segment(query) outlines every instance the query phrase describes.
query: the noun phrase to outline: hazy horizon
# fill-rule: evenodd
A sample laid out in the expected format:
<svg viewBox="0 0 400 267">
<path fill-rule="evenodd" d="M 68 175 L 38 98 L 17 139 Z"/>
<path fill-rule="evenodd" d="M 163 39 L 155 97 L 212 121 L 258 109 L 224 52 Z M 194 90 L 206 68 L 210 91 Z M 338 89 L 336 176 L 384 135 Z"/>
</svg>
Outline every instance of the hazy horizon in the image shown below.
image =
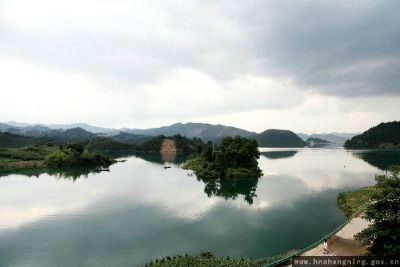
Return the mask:
<svg viewBox="0 0 400 267">
<path fill-rule="evenodd" d="M 399 120 L 400 102 L 400 1 L 308 1 L 304 2 L 255 0 L 243 2 L 221 1 L 179 1 L 157 2 L 117 0 L 112 2 L 102 0 L 98 1 L 0 0 L 0 71 L 1 75 L 0 122 L 10 121 L 51 124 L 64 124 L 79 121 L 105 128 L 153 128 L 180 122 L 197 122 L 227 125 L 257 132 L 272 128 L 291 130 L 295 132 L 310 133 L 338 132 L 359 133 L 382 122 Z"/>
<path fill-rule="evenodd" d="M 44 126 L 52 128 L 50 129 L 55 129 L 58 127 L 72 126 L 76 127 L 80 127 L 80 125 L 83 125 L 98 128 L 103 128 L 109 130 L 122 130 L 126 129 L 133 130 L 142 130 L 154 128 L 166 127 L 178 124 L 196 123 L 203 124 L 220 125 L 229 127 L 233 127 L 245 130 L 251 132 L 260 133 L 263 131 L 271 129 L 279 129 L 274 127 L 265 129 L 259 132 L 253 131 L 243 128 L 237 127 L 230 125 L 220 124 L 216 124 L 200 122 L 177 122 L 170 124 L 166 125 L 162 125 L 158 127 L 141 128 L 123 127 L 116 128 L 101 126 L 103 125 L 94 125 L 84 122 L 59 123 L 50 124 L 46 123 L 31 123 L 12 121 L 6 121 L 4 122 L 0 122 L 14 127 Z M 296 132 L 296 133 L 309 135 L 316 134 L 336 134 L 341 135 L 354 134 L 358 134 L 362 132 L 342 132 L 334 131 L 332 132 Z M 281 129 L 284 130 L 288 130 L 293 131 L 290 129 Z M 364 129 L 367 130 L 369 129 Z"/>
</svg>

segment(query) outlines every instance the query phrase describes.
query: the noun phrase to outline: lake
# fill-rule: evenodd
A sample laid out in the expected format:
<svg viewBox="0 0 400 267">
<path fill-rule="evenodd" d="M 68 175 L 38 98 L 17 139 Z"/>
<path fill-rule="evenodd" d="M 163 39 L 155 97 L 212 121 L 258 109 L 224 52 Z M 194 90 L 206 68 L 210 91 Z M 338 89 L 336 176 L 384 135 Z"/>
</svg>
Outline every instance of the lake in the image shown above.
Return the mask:
<svg viewBox="0 0 400 267">
<path fill-rule="evenodd" d="M 157 257 L 189 253 L 198 254 L 202 251 L 210 251 L 217 256 L 240 257 L 244 256 L 263 257 L 302 248 L 316 241 L 345 221 L 345 216 L 335 203 L 339 192 L 374 184 L 374 175 L 383 173 L 389 164 L 400 163 L 400 151 L 371 151 L 367 150 L 347 151 L 341 148 L 268 149 L 262 148 L 262 155 L 258 162 L 265 175 L 258 180 L 218 185 L 203 182 L 179 167 L 185 160 L 184 156 L 177 157 L 169 169 L 163 169 L 163 160 L 173 161 L 174 157 L 167 157 L 156 154 L 123 157 L 126 161 L 111 165 L 110 172 L 88 173 L 79 170 L 57 173 L 27 173 L 31 175 L 9 175 L 0 178 L 0 266 L 72 266 L 140 266 Z"/>
</svg>

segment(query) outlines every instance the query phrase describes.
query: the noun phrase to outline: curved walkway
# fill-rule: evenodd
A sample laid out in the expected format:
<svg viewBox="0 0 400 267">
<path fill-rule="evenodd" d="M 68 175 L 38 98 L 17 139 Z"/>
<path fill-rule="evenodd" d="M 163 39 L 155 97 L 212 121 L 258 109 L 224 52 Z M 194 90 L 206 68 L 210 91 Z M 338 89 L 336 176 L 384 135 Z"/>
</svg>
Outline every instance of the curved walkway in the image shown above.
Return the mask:
<svg viewBox="0 0 400 267">
<path fill-rule="evenodd" d="M 329 254 L 323 254 L 323 243 L 314 248 L 302 254 L 304 256 L 357 256 L 365 253 L 366 249 L 360 242 L 354 239 L 354 235 L 360 232 L 369 226 L 369 224 L 371 223 L 360 217 L 357 217 L 352 219 L 352 220 L 333 236 L 328 240 L 328 244 Z"/>
</svg>

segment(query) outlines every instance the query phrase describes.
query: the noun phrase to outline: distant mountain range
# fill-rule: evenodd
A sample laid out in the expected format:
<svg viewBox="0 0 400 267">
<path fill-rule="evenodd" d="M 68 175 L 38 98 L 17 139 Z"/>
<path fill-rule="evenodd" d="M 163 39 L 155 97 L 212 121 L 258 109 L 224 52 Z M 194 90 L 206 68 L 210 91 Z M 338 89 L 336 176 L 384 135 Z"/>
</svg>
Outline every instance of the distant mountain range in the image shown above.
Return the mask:
<svg viewBox="0 0 400 267">
<path fill-rule="evenodd" d="M 23 136 L 40 137 L 49 137 L 57 140 L 66 142 L 75 140 L 86 139 L 98 136 L 107 137 L 111 137 L 114 141 L 131 144 L 140 144 L 146 142 L 152 136 L 160 136 L 158 135 L 172 136 L 178 134 L 191 138 L 197 137 L 205 141 L 217 142 L 226 136 L 233 136 L 237 135 L 247 137 L 251 137 L 257 139 L 261 146 L 265 146 L 302 147 L 308 144 L 305 142 L 310 138 L 319 138 L 335 144 L 342 144 L 356 134 L 348 133 L 339 133 L 317 134 L 308 135 L 301 133 L 296 134 L 287 130 L 268 130 L 261 133 L 260 134 L 235 127 L 220 125 L 216 125 L 205 123 L 176 123 L 169 126 L 165 126 L 157 128 L 141 129 L 135 129 L 125 128 L 119 129 L 99 127 L 83 123 L 61 124 L 31 124 L 16 122 L 7 122 L 5 123 L 0 123 L 0 132 L 5 132 Z"/>
<path fill-rule="evenodd" d="M 237 135 L 241 136 L 246 137 L 257 135 L 257 133 L 247 131 L 242 129 L 229 126 L 219 125 L 221 124 L 215 125 L 203 123 L 178 123 L 168 126 L 164 126 L 159 128 L 141 129 L 123 129 L 121 130 L 130 133 L 153 136 L 162 135 L 170 136 L 180 134 L 190 138 L 196 137 L 200 138 L 205 141 L 216 141 L 226 136 L 233 136 Z"/>
<path fill-rule="evenodd" d="M 11 122 L 7 122 L 3 123 L 3 124 L 17 128 L 24 128 L 35 127 L 36 129 L 40 129 L 37 127 L 42 127 L 42 130 L 47 131 L 45 130 L 53 129 L 64 130 L 74 128 L 81 128 L 87 131 L 94 133 L 103 133 L 118 132 L 119 130 L 117 129 L 100 127 L 94 126 L 84 123 L 59 124 L 32 124 L 17 122 L 9 121 Z M 1 126 L 0 124 L 0 128 L 1 130 Z"/>
<path fill-rule="evenodd" d="M 22 135 L 39 137 L 40 136 L 52 135 L 57 131 L 59 132 L 71 129 L 76 129 L 78 128 L 94 134 L 102 134 L 108 136 L 114 136 L 117 141 L 125 141 L 130 143 L 138 141 L 145 141 L 145 136 L 156 136 L 160 135 L 171 136 L 178 134 L 180 134 L 190 138 L 198 137 L 205 141 L 217 141 L 226 136 L 231 136 L 238 135 L 246 137 L 257 135 L 257 133 L 248 131 L 242 129 L 229 126 L 208 124 L 204 123 L 178 123 L 157 128 L 141 129 L 131 129 L 127 128 L 117 129 L 92 126 L 84 123 L 62 124 L 52 124 L 48 125 L 42 124 L 35 124 L 37 125 L 15 122 L 9 122 L 5 123 L 0 123 L 0 131 L 5 132 Z"/>
<path fill-rule="evenodd" d="M 325 140 L 333 144 L 338 144 L 342 145 L 343 144 L 348 140 L 352 138 L 354 136 L 358 134 L 354 133 L 344 133 L 332 132 L 334 133 L 330 133 L 312 134 L 310 135 L 302 133 L 297 133 L 297 135 L 305 141 L 310 138 L 316 138 L 320 139 Z"/>
</svg>

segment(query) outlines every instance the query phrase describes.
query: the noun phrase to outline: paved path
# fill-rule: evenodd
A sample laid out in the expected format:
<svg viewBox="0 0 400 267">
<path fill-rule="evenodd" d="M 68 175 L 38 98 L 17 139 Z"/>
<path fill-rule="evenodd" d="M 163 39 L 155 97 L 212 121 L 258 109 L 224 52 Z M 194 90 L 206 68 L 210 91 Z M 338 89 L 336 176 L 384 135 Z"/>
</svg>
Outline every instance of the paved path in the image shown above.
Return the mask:
<svg viewBox="0 0 400 267">
<path fill-rule="evenodd" d="M 354 240 L 354 235 L 359 232 L 368 227 L 369 222 L 359 217 L 351 219 L 351 221 L 332 237 L 328 240 L 328 244 L 329 254 L 323 254 L 323 243 L 313 249 L 308 251 L 303 254 L 305 256 L 322 256 L 326 255 L 333 256 L 355 256 L 360 255 L 366 252 L 366 248 L 361 245 L 359 241 Z"/>
</svg>

